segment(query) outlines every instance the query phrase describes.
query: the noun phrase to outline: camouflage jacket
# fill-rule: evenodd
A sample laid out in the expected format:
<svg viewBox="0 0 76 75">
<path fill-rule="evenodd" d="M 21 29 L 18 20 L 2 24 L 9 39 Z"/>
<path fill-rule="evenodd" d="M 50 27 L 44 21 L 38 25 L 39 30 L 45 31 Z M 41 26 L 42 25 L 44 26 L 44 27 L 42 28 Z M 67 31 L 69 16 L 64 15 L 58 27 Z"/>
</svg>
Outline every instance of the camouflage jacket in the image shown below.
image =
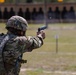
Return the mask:
<svg viewBox="0 0 76 75">
<path fill-rule="evenodd" d="M 19 56 L 24 53 L 27 52 L 33 51 L 32 50 L 40 47 L 41 45 L 42 47 L 43 41 L 41 37 L 37 37 L 27 36 L 29 37 L 23 36 L 18 36 L 11 34 L 7 34 L 11 37 L 10 38 L 5 45 L 3 55 L 4 59 L 5 67 L 7 74 L 5 75 L 9 74 L 7 75 L 18 75 L 18 73 L 20 69 L 20 62 L 18 60 Z"/>
</svg>

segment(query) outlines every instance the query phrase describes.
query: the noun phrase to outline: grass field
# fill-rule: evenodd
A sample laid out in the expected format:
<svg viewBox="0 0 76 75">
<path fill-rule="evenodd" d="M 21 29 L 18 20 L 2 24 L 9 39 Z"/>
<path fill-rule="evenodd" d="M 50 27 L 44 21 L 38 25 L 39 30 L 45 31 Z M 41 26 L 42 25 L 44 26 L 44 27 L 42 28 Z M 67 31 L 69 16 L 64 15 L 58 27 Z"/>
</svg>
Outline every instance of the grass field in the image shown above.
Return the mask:
<svg viewBox="0 0 76 75">
<path fill-rule="evenodd" d="M 62 23 L 58 24 L 50 24 L 48 25 L 48 29 L 45 30 L 46 35 L 46 39 L 44 41 L 44 45 L 40 48 L 36 49 L 31 52 L 28 52 L 23 55 L 23 58 L 26 59 L 27 59 L 27 63 L 26 64 L 22 64 L 22 66 L 21 70 L 20 75 L 76 75 L 76 71 L 75 73 L 76 69 L 76 24 L 74 23 L 69 23 L 71 24 L 65 23 Z M 37 31 L 38 27 L 42 26 L 37 24 L 32 25 L 34 24 L 30 24 L 27 32 L 27 36 L 31 35 L 34 36 L 35 36 Z M 5 31 L 4 26 L 5 28 L 4 24 L 1 23 L 0 26 L 0 32 L 2 32 L 6 33 L 6 29 Z M 58 51 L 56 54 L 56 40 L 55 36 L 58 35 Z"/>
</svg>

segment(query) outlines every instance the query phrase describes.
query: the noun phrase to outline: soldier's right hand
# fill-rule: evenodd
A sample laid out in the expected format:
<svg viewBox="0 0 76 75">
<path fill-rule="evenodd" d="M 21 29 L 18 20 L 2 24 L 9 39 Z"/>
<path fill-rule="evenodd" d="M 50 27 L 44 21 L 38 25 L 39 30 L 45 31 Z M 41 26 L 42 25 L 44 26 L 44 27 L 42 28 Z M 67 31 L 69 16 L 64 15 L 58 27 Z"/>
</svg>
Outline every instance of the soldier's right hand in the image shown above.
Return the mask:
<svg viewBox="0 0 76 75">
<path fill-rule="evenodd" d="M 37 36 L 42 37 L 44 40 L 45 38 L 45 33 L 42 29 L 41 31 L 37 32 Z"/>
</svg>

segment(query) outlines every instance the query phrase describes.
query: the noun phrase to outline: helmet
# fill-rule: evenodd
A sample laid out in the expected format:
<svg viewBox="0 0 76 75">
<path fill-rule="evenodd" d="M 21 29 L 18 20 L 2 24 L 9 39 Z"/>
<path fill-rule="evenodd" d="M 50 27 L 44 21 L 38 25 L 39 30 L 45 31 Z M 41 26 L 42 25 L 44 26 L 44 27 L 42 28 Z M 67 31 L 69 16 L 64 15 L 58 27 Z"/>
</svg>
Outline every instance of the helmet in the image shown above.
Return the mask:
<svg viewBox="0 0 76 75">
<path fill-rule="evenodd" d="M 6 24 L 6 28 L 10 28 L 8 27 L 14 28 L 18 30 L 26 31 L 25 30 L 27 29 L 28 25 L 27 21 L 22 17 L 20 16 L 13 16 L 9 19 L 8 20 Z"/>
</svg>

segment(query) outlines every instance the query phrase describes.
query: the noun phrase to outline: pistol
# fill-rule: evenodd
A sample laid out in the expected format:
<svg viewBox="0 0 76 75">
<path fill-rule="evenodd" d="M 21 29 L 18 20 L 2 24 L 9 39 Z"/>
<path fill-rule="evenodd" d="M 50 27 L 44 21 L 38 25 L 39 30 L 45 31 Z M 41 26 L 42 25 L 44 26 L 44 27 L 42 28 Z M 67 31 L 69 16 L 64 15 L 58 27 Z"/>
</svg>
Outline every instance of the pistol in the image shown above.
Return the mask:
<svg viewBox="0 0 76 75">
<path fill-rule="evenodd" d="M 38 31 L 39 33 L 42 29 L 43 30 L 47 29 L 47 26 L 43 26 L 39 28 L 38 27 Z"/>
</svg>

